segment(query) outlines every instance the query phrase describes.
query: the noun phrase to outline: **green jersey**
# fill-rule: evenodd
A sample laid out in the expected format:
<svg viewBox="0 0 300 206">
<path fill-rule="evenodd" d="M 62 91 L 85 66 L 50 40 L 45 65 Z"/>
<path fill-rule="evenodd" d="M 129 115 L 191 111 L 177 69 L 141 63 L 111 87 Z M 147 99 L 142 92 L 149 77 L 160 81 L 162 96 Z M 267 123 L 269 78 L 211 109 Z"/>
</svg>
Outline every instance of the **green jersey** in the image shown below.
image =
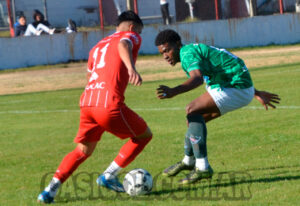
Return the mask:
<svg viewBox="0 0 300 206">
<path fill-rule="evenodd" d="M 182 68 L 189 78 L 190 77 L 189 72 L 193 70 L 199 69 L 200 70 L 207 85 L 213 88 L 235 88 L 244 89 L 253 86 L 250 74 L 242 59 L 239 58 L 224 49 L 220 49 L 212 46 L 208 46 L 204 44 L 191 44 L 185 45 L 180 49 L 180 57 Z"/>
</svg>

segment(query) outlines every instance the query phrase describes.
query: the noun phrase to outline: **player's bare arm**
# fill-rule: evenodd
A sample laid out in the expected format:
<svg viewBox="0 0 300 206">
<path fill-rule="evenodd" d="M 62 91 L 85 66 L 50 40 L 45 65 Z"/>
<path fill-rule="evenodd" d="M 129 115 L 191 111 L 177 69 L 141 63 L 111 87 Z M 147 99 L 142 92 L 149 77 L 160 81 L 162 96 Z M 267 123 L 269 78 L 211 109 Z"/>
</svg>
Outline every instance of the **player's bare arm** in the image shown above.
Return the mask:
<svg viewBox="0 0 300 206">
<path fill-rule="evenodd" d="M 255 95 L 254 97 L 263 105 L 266 110 L 268 110 L 268 106 L 269 106 L 274 109 L 277 107 L 274 104 L 274 103 L 279 104 L 281 99 L 280 99 L 279 95 L 272 93 L 270 93 L 266 91 L 260 91 L 256 89 L 255 90 Z"/>
<path fill-rule="evenodd" d="M 142 79 L 138 72 L 136 71 L 134 62 L 132 54 L 132 44 L 127 40 L 121 40 L 118 46 L 119 53 L 121 58 L 125 65 L 128 70 L 129 78 L 129 82 L 134 85 L 136 86 L 140 86 L 142 83 Z"/>
<path fill-rule="evenodd" d="M 203 84 L 203 77 L 200 71 L 201 70 L 193 70 L 188 74 L 190 74 L 190 78 L 183 83 L 173 88 L 169 88 L 169 87 L 164 85 L 160 85 L 157 89 L 157 97 L 161 99 L 170 98 L 171 98 L 179 94 L 187 92 L 194 89 Z"/>
</svg>

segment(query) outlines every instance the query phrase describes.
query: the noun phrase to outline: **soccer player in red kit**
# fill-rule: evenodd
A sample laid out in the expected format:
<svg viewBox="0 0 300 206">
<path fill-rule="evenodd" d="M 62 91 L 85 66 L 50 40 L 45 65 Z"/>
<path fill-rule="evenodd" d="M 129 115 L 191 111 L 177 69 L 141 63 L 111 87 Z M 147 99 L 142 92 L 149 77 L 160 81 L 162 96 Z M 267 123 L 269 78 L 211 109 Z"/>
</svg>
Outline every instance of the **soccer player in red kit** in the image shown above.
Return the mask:
<svg viewBox="0 0 300 206">
<path fill-rule="evenodd" d="M 99 185 L 118 192 L 124 192 L 123 186 L 119 181 L 117 176 L 121 169 L 125 167 L 132 162 L 135 158 L 144 148 L 152 138 L 152 134 L 145 121 L 127 106 L 124 102 L 124 93 L 127 86 L 128 82 L 136 86 L 141 85 L 142 80 L 135 68 L 135 63 L 141 43 L 141 37 L 139 36 L 144 25 L 138 15 L 131 11 L 125 11 L 118 17 L 116 31 L 115 33 L 101 40 L 90 52 L 88 63 L 88 83 L 80 99 L 80 121 L 79 130 L 74 140 L 77 146 L 74 150 L 65 156 L 54 175 L 52 181 L 38 197 L 38 202 L 48 203 L 52 202 L 60 185 L 73 173 L 76 168 L 92 154 L 104 131 L 108 131 L 121 139 L 130 138 L 120 150 L 119 154 L 103 173 L 98 177 L 97 182 Z"/>
</svg>

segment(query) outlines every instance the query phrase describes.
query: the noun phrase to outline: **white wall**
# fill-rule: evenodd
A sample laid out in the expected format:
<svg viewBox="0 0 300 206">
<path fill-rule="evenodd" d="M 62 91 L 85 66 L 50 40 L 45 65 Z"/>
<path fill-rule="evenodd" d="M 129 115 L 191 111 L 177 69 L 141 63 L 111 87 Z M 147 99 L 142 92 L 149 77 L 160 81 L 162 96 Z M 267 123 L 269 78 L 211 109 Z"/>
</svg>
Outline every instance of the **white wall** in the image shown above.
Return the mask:
<svg viewBox="0 0 300 206">
<path fill-rule="evenodd" d="M 0 38 L 0 69 L 14 68 L 25 67 L 43 64 L 55 64 L 64 62 L 68 62 L 70 60 L 82 60 L 87 59 L 89 51 L 102 37 L 108 35 L 108 33 L 92 32 L 83 32 L 75 34 L 57 34 L 53 35 L 31 36 L 27 37 L 7 38 Z"/>
<path fill-rule="evenodd" d="M 221 47 L 228 48 L 252 46 L 260 46 L 272 44 L 287 44 L 300 42 L 300 13 L 291 13 L 282 15 L 262 16 L 247 18 L 213 21 L 202 21 L 195 23 L 184 23 L 173 25 L 166 27 L 162 25 L 158 26 L 146 26 L 143 31 L 142 35 L 143 41 L 140 51 L 143 54 L 153 54 L 157 53 L 157 49 L 154 44 L 155 37 L 158 32 L 166 28 L 170 28 L 179 32 L 182 37 L 183 43 L 189 43 L 200 42 Z M 89 50 L 102 38 L 110 34 L 115 31 L 111 30 L 104 32 L 87 32 L 74 34 L 56 34 L 52 36 L 44 35 L 36 37 L 4 38 L 0 38 L 0 69 L 16 68 L 44 64 L 55 64 L 69 61 L 70 60 L 80 60 L 87 59 Z"/>
<path fill-rule="evenodd" d="M 94 26 L 100 24 L 99 15 L 98 0 L 47 0 L 47 5 L 48 19 L 51 24 L 55 27 L 67 27 L 67 20 L 70 18 L 74 20 L 78 26 Z M 42 0 L 15 0 L 15 4 L 16 12 L 23 11 L 29 23 L 33 21 L 32 14 L 33 16 L 33 10 L 37 9 L 44 13 L 43 5 L 44 5 Z M 160 0 L 138 0 L 138 7 L 140 17 L 147 16 L 154 16 L 161 15 L 160 6 Z M 169 0 L 169 7 L 170 15 L 175 16 L 175 0 Z M 126 11 L 126 0 L 119 0 L 121 8 Z M 87 8 L 93 9 L 87 12 Z M 109 1 L 114 1 L 112 0 L 105 0 L 102 2 Z"/>
<path fill-rule="evenodd" d="M 283 44 L 300 43 L 300 13 L 291 13 L 291 14 L 264 16 L 258 16 L 250 18 L 243 18 L 213 21 L 202 21 L 195 23 L 183 23 L 175 25 L 171 25 L 169 28 L 176 30 L 181 36 L 184 43 L 190 43 L 199 42 L 220 47 L 229 48 L 256 46 L 261 46 L 273 44 Z M 153 42 L 154 42 L 156 33 L 165 28 L 161 27 L 148 27 L 143 33 L 143 39 L 145 39 L 140 52 L 147 54 L 157 52 Z"/>
<path fill-rule="evenodd" d="M 90 26 L 99 25 L 99 19 L 98 0 L 62 0 L 64 1 L 58 0 L 47 0 L 47 5 L 48 21 L 55 27 L 67 27 L 67 20 L 70 18 L 74 20 L 79 25 L 88 25 Z M 44 13 L 44 5 L 42 0 L 15 0 L 15 4 L 16 12 L 23 11 L 28 20 L 29 23 L 33 21 L 32 17 L 34 9 L 37 9 Z M 90 13 L 85 10 L 86 8 L 95 9 Z"/>
</svg>

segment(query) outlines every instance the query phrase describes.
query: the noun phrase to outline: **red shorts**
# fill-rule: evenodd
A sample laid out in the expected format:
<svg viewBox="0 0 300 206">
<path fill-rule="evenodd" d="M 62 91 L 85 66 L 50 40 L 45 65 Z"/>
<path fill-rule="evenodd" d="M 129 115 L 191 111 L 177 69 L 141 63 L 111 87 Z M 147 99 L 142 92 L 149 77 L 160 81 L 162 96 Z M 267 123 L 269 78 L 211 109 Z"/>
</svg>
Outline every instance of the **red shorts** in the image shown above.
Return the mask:
<svg viewBox="0 0 300 206">
<path fill-rule="evenodd" d="M 79 130 L 74 140 L 75 143 L 84 142 L 92 142 L 99 141 L 104 131 L 109 132 L 122 139 L 130 137 L 135 137 L 144 133 L 148 127 L 145 121 L 136 113 L 126 106 L 124 106 L 114 109 L 107 109 L 95 107 L 82 107 L 80 113 L 80 121 Z"/>
</svg>

